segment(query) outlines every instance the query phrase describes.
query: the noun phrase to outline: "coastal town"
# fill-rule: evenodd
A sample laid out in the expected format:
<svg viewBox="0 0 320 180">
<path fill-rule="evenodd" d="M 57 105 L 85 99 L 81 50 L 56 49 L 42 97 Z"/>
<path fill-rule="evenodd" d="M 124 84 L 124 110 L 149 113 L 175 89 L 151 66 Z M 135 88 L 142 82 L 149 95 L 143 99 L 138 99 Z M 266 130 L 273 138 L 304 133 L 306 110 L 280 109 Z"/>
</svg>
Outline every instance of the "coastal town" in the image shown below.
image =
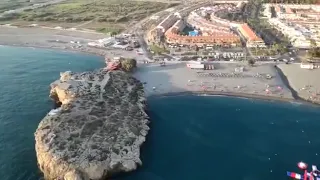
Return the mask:
<svg viewBox="0 0 320 180">
<path fill-rule="evenodd" d="M 142 163 L 140 156 L 140 147 L 144 142 L 149 130 L 149 116 L 146 111 L 146 98 L 158 95 L 186 94 L 230 96 L 311 104 L 320 104 L 320 17 L 320 0 L 236 0 L 192 1 L 188 0 L 178 1 L 155 0 L 119 1 L 60 0 L 49 2 L 45 0 L 37 0 L 19 3 L 14 6 L 4 4 L 0 11 L 0 46 L 14 46 L 93 54 L 101 57 L 104 65 L 101 69 L 90 72 L 76 73 L 69 71 L 60 74 L 60 78 L 51 84 L 50 97 L 56 105 L 41 121 L 35 133 L 37 158 L 39 169 L 43 172 L 46 179 L 85 180 L 89 179 L 102 180 L 116 173 L 133 171 Z"/>
</svg>

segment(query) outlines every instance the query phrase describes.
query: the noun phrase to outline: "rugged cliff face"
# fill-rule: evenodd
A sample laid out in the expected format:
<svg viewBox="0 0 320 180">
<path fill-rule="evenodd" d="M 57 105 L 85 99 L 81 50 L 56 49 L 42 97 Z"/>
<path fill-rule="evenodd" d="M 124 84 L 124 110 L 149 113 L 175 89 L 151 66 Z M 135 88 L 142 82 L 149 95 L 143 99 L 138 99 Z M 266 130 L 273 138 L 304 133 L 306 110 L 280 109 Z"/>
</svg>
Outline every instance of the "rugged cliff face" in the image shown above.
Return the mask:
<svg viewBox="0 0 320 180">
<path fill-rule="evenodd" d="M 36 151 L 39 167 L 44 174 L 45 178 L 51 180 L 55 179 L 74 180 L 101 180 L 115 173 L 134 170 L 141 163 L 140 156 L 140 146 L 145 141 L 145 137 L 149 129 L 148 124 L 148 117 L 144 110 L 145 108 L 145 100 L 142 83 L 122 71 L 116 71 L 108 72 L 101 70 L 93 72 L 87 72 L 79 74 L 69 72 L 61 73 L 61 79 L 51 84 L 51 90 L 50 95 L 54 100 L 62 103 L 61 108 L 52 111 L 46 115 L 39 125 L 35 133 L 36 147 Z"/>
</svg>

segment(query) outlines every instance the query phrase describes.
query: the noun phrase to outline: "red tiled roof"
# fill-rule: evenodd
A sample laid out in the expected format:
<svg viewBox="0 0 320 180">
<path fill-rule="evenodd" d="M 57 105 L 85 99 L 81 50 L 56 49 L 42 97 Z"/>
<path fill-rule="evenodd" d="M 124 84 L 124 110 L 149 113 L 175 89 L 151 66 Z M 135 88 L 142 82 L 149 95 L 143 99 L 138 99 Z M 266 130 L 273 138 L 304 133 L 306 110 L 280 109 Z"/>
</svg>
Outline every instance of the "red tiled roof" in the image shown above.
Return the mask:
<svg viewBox="0 0 320 180">
<path fill-rule="evenodd" d="M 206 43 L 219 43 L 223 42 L 228 43 L 235 43 L 240 42 L 240 38 L 237 36 L 233 34 L 223 33 L 214 33 L 209 36 L 185 36 L 176 34 L 176 33 L 171 27 L 169 30 L 165 32 L 165 34 L 167 41 L 185 44 Z"/>
<path fill-rule="evenodd" d="M 258 37 L 248 25 L 248 24 L 245 23 L 241 25 L 239 29 L 240 31 L 243 35 L 244 37 L 245 35 L 245 39 L 246 37 L 248 41 L 261 41 L 261 38 Z"/>
<path fill-rule="evenodd" d="M 287 14 L 293 14 L 293 12 L 291 8 L 287 7 L 286 6 L 286 10 L 285 8 Z"/>
<path fill-rule="evenodd" d="M 281 12 L 281 10 L 279 6 L 277 5 L 274 6 L 276 12 Z"/>
</svg>

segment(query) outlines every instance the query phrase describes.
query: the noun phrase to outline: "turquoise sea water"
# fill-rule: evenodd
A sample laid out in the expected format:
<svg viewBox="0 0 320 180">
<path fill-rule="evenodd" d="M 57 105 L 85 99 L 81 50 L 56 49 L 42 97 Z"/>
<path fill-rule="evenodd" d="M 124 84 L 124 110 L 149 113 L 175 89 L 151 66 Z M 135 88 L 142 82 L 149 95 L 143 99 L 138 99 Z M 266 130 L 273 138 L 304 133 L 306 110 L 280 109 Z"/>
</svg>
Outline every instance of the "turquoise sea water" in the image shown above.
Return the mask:
<svg viewBox="0 0 320 180">
<path fill-rule="evenodd" d="M 177 96 L 175 97 L 153 97 L 148 99 L 151 128 L 146 142 L 142 148 L 142 156 L 143 166 L 135 172 L 112 178 L 118 180 L 208 180 L 216 179 L 221 180 L 276 180 L 287 179 L 286 174 L 287 170 L 297 171 L 296 163 L 301 160 L 320 165 L 320 108 L 292 103 L 272 102 L 239 98 L 202 96 Z M 91 70 L 103 66 L 103 58 L 87 55 L 26 48 L 0 47 L 0 180 L 38 180 L 41 176 L 37 167 L 34 146 L 34 138 L 33 134 L 40 120 L 52 107 L 52 103 L 48 97 L 50 83 L 59 77 L 59 72 L 68 70 L 79 71 Z"/>
</svg>

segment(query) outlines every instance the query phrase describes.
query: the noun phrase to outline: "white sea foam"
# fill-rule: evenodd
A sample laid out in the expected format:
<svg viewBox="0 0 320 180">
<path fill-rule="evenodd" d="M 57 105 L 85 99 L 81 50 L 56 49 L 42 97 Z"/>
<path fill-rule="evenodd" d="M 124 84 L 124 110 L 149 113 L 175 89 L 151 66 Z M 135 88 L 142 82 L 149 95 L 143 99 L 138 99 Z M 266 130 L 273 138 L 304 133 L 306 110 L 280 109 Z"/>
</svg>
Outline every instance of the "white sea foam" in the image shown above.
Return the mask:
<svg viewBox="0 0 320 180">
<path fill-rule="evenodd" d="M 56 115 L 57 113 L 61 111 L 61 108 L 61 107 L 56 109 L 52 109 L 48 114 L 50 116 Z"/>
<path fill-rule="evenodd" d="M 299 102 L 290 101 L 291 104 L 295 106 L 300 106 L 304 104 L 300 102 Z"/>
</svg>

